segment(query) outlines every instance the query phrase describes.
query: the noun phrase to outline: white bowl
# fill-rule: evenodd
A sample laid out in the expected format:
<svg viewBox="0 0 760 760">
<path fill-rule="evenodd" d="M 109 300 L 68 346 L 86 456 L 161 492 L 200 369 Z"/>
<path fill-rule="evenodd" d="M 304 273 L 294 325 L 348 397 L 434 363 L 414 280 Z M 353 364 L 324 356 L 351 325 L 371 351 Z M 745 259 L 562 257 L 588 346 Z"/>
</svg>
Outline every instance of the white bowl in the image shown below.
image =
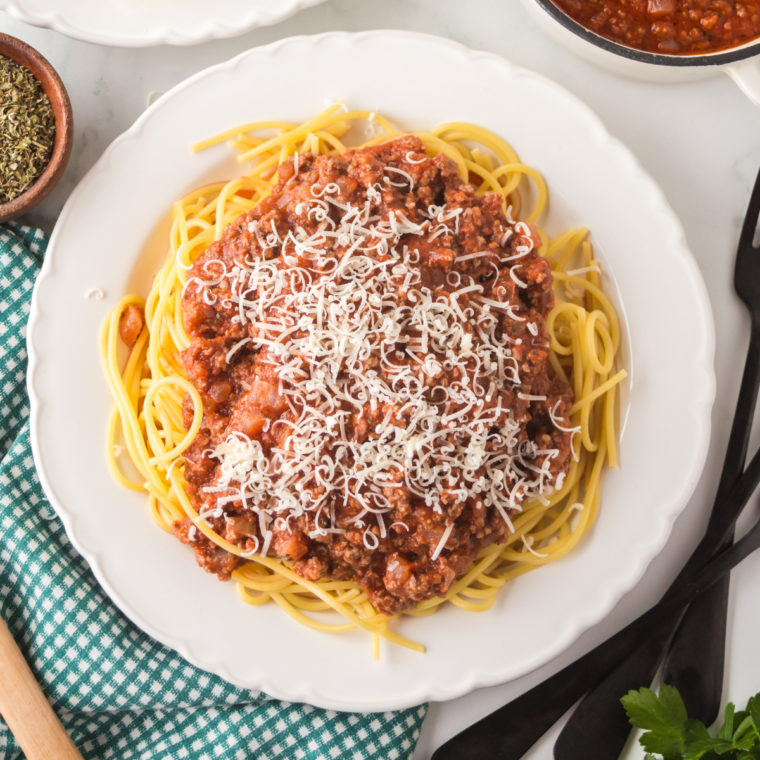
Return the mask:
<svg viewBox="0 0 760 760">
<path fill-rule="evenodd" d="M 667 55 L 643 51 L 621 45 L 605 38 L 587 29 L 568 16 L 550 0 L 522 0 L 528 11 L 540 26 L 551 36 L 570 50 L 591 63 L 618 74 L 636 79 L 660 83 L 689 81 L 706 78 L 721 73 L 729 74 L 754 104 L 760 105 L 760 37 L 737 48 L 700 55 Z"/>
</svg>

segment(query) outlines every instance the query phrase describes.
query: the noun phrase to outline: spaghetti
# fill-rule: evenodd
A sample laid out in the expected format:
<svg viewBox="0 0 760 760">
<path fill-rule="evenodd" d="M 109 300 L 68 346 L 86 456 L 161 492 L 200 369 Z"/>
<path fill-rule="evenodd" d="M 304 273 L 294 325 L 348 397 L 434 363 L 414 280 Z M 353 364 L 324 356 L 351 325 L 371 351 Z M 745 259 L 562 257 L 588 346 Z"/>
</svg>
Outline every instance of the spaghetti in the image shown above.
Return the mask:
<svg viewBox="0 0 760 760">
<path fill-rule="evenodd" d="M 192 147 L 195 151 L 225 140 L 254 168 L 243 177 L 202 187 L 175 203 L 169 252 L 146 300 L 129 294 L 110 313 L 101 332 L 101 356 L 116 405 L 108 424 L 107 459 L 115 479 L 127 488 L 147 492 L 150 515 L 160 527 L 206 547 L 207 569 L 230 573 L 244 602 L 257 606 L 272 600 L 300 623 L 325 632 L 368 631 L 377 658 L 380 638 L 423 652 L 423 648 L 388 628 L 397 615 L 429 615 L 447 601 L 470 612 L 489 609 L 504 583 L 570 552 L 596 519 L 604 463 L 618 464 L 615 428 L 616 387 L 627 374 L 616 366 L 621 330 L 615 309 L 601 288 L 601 269 L 584 229 L 572 229 L 551 240 L 535 225 L 547 203 L 546 183 L 501 138 L 479 127 L 457 122 L 412 135 L 398 134 L 384 117 L 335 105 L 301 125 L 275 121 L 247 124 Z M 384 582 L 327 571 L 326 546 L 360 529 L 364 548 L 352 554 L 370 577 L 373 551 L 411 532 L 403 520 L 387 526 L 382 517 L 410 513 L 398 496 L 402 485 L 429 516 L 431 528 L 415 546 L 429 575 L 414 575 L 411 595 L 396 580 L 410 577 L 400 550 L 384 558 Z M 256 413 L 233 412 L 231 432 L 200 452 L 215 409 L 230 397 L 232 382 L 258 397 Z M 208 380 L 209 359 L 197 359 L 222 333 L 209 333 L 208 317 L 222 306 L 230 312 L 221 364 L 244 369 L 253 389 L 241 377 Z M 425 182 L 446 182 L 447 203 L 428 205 L 423 223 L 414 223 L 399 207 L 382 217 L 375 212 L 383 198 L 423 198 Z M 366 163 L 384 161 L 380 182 L 361 187 L 363 207 L 343 202 L 357 186 L 350 173 L 335 175 L 340 182 L 303 182 L 349 160 L 354 176 Z M 288 270 L 285 233 L 275 225 L 259 229 L 265 210 L 288 202 L 319 231 L 288 231 L 295 254 Z M 419 279 L 435 276 L 436 238 L 447 252 L 470 233 L 467 251 L 445 264 L 446 282 L 433 293 Z M 215 252 L 246 240 L 263 252 L 231 274 Z M 145 317 L 123 368 L 119 360 L 119 327 L 142 310 Z M 473 249 L 472 219 L 492 219 L 499 238 L 486 250 Z M 316 554 L 288 540 L 290 519 L 309 524 Z M 353 152 L 343 142 L 352 126 L 368 125 L 378 134 Z M 117 460 L 120 436 L 140 476 L 129 480 Z M 457 515 L 479 510 L 480 528 L 463 537 Z M 348 520 L 324 499 L 331 488 L 353 507 Z M 524 211 L 525 177 L 534 181 L 537 199 L 531 211 Z M 387 383 L 370 371 L 373 350 L 394 382 Z M 374 430 L 356 443 L 365 405 Z M 404 366 L 384 345 L 408 345 Z M 339 612 L 344 622 L 322 622 L 310 613 Z M 201 483 L 195 470 L 199 456 L 210 467 Z M 315 401 L 329 395 L 330 420 Z M 339 243 L 344 249 L 340 262 L 326 253 Z M 236 290 L 235 282 L 253 282 L 256 288 Z M 272 437 L 265 457 L 258 439 Z M 362 412 L 344 411 L 359 398 Z M 352 291 L 359 306 L 345 306 Z M 338 333 L 333 317 L 349 328 Z M 315 268 L 304 276 L 303 259 Z M 400 242 L 414 237 L 418 248 Z"/>
</svg>

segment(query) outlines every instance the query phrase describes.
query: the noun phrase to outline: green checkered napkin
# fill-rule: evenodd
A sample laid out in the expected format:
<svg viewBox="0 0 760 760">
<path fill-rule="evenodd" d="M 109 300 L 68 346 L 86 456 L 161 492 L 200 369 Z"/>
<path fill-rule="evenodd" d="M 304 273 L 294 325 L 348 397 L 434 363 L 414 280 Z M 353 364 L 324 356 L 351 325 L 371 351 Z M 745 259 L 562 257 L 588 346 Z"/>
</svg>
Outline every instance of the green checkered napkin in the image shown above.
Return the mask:
<svg viewBox="0 0 760 760">
<path fill-rule="evenodd" d="M 39 230 L 12 223 L 0 227 L 0 494 L 0 611 L 85 760 L 97 759 L 134 760 L 248 760 L 319 760 L 405 760 L 411 757 L 427 707 L 370 715 L 342 713 L 274 700 L 261 693 L 243 690 L 196 668 L 137 629 L 111 604 L 86 564 L 70 544 L 62 526 L 43 494 L 33 463 L 29 435 L 29 406 L 25 384 L 27 358 L 25 339 L 32 290 L 47 244 L 47 237 Z M 0 760 L 17 760 L 22 754 L 4 723 L 0 719 Z"/>
</svg>

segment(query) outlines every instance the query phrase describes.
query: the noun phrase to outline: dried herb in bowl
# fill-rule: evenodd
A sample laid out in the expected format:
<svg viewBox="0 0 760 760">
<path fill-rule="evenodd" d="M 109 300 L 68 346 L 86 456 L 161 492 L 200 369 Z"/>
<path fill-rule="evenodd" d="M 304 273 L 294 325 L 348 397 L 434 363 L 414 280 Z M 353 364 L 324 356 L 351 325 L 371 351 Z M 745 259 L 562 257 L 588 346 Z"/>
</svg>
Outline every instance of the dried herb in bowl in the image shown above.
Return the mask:
<svg viewBox="0 0 760 760">
<path fill-rule="evenodd" d="M 28 69 L 0 54 L 0 204 L 9 202 L 29 188 L 42 173 L 50 160 L 55 140 L 56 125 L 53 108 L 39 81 Z"/>
</svg>

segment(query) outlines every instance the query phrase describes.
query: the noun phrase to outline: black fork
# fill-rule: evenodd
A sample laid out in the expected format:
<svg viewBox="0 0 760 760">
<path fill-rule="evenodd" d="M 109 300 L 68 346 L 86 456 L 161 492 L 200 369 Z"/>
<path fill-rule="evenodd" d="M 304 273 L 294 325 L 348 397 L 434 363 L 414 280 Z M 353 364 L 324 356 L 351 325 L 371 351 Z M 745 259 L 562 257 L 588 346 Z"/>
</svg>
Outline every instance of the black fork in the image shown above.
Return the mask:
<svg viewBox="0 0 760 760">
<path fill-rule="evenodd" d="M 674 638 L 666 663 L 664 680 L 679 689 L 691 716 L 710 726 L 717 718 L 722 694 L 729 582 L 728 576 L 690 606 Z M 722 502 L 741 476 L 747 452 L 760 381 L 760 246 L 754 246 L 760 214 L 760 173 L 747 212 L 737 254 L 734 282 L 735 290 L 748 309 L 751 317 L 751 335 L 742 383 L 722 475 L 716 497 L 716 506 Z"/>
<path fill-rule="evenodd" d="M 651 683 L 676 620 L 671 620 L 653 627 L 652 635 L 636 648 L 611 653 L 613 640 L 622 638 L 623 631 L 561 671 L 459 734 L 434 753 L 434 760 L 463 757 L 473 760 L 517 760 L 585 693 L 593 689 L 565 729 L 555 748 L 555 757 L 564 760 L 589 757 L 588 737 L 594 736 L 593 757 L 597 760 L 615 760 L 631 729 L 618 702 L 628 689 Z M 759 454 L 741 479 L 760 378 L 760 249 L 753 246 L 760 210 L 760 173 L 752 194 L 740 240 L 735 272 L 735 287 L 752 314 L 752 335 L 734 423 L 716 501 L 707 533 L 672 585 L 671 590 L 684 585 L 693 572 L 716 552 L 731 542 L 732 532 L 719 529 L 738 516 L 736 500 L 724 500 L 720 497 L 750 487 L 748 475 L 760 460 Z M 718 616 L 719 640 L 720 653 L 709 655 L 709 662 L 699 661 L 699 667 L 708 666 L 710 675 L 684 690 L 694 705 L 693 695 L 709 694 L 720 702 L 725 632 L 725 614 L 721 612 L 728 586 L 725 578 L 723 591 L 709 590 L 711 602 L 702 602 L 703 615 Z M 693 651 L 677 650 L 690 656 L 679 661 L 688 665 L 680 672 L 693 673 Z M 691 632 L 698 612 L 692 612 L 693 617 L 685 618 L 682 630 Z"/>
<path fill-rule="evenodd" d="M 690 716 L 710 726 L 717 717 L 722 695 L 729 585 L 730 579 L 727 575 L 688 608 L 675 634 L 662 679 L 680 690 Z M 668 626 L 661 634 L 618 666 L 606 679 L 588 694 L 563 729 L 555 745 L 554 756 L 556 760 L 575 760 L 586 756 L 587 736 L 595 736 L 594 757 L 600 760 L 614 760 L 619 757 L 630 733 L 631 727 L 619 700 L 629 690 L 651 685 L 673 630 Z M 760 209 L 760 173 L 758 175 L 746 214 L 736 257 L 734 283 L 736 291 L 749 310 L 751 318 L 751 335 L 743 377 L 723 468 L 708 529 L 712 529 L 722 503 L 743 474 L 760 381 L 760 250 L 754 246 Z M 734 541 L 731 535 L 717 550 L 723 550 Z"/>
<path fill-rule="evenodd" d="M 664 680 L 679 689 L 691 716 L 710 726 L 717 718 L 722 694 L 729 582 L 728 576 L 690 606 L 674 638 L 666 663 Z M 722 475 L 716 497 L 716 506 L 723 501 L 741 476 L 747 452 L 760 382 L 760 246 L 754 246 L 760 214 L 760 173 L 751 198 L 740 239 L 735 267 L 734 288 L 751 315 L 751 335 L 742 383 Z"/>
</svg>

